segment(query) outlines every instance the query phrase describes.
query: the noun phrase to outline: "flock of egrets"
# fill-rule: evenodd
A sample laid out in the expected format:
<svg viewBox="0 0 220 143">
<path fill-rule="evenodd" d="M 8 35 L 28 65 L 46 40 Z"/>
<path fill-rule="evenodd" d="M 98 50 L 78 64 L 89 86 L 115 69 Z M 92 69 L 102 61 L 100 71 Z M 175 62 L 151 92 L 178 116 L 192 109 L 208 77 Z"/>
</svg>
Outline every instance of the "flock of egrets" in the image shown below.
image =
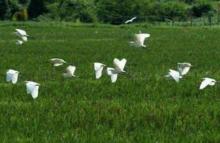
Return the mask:
<svg viewBox="0 0 220 143">
<path fill-rule="evenodd" d="M 107 67 L 105 64 L 97 62 L 94 63 L 94 69 L 95 77 L 97 80 L 101 78 L 103 74 L 104 68 L 106 71 L 107 75 L 111 78 L 111 82 L 114 83 L 117 81 L 118 75 L 122 73 L 127 73 L 124 69 L 127 62 L 127 60 L 123 58 L 122 60 L 115 58 L 113 61 L 113 66 L 115 67 Z M 177 82 L 178 82 L 189 72 L 192 65 L 189 63 L 178 63 L 177 68 L 177 70 L 170 69 L 168 73 L 165 77 L 170 78 L 171 78 Z M 32 81 L 25 81 L 26 85 L 27 94 L 30 94 L 35 100 L 38 96 L 40 84 L 36 82 Z M 134 41 L 131 41 L 130 44 L 137 47 L 146 47 L 146 45 L 144 45 L 145 40 L 150 37 L 150 34 L 140 32 L 140 33 L 134 35 Z M 19 73 L 20 72 L 12 69 L 9 69 L 6 73 L 6 80 L 7 82 L 11 82 L 12 84 L 16 84 L 18 80 Z M 16 41 L 16 45 L 21 45 L 28 41 L 28 39 L 29 35 L 27 34 L 25 30 L 20 29 L 16 29 L 15 33 L 20 39 Z M 63 77 L 65 78 L 69 78 L 76 77 L 75 73 L 76 69 L 76 66 L 72 65 L 68 65 L 64 74 L 63 72 Z M 203 78 L 203 80 L 200 85 L 199 89 L 201 90 L 207 87 L 208 86 L 214 86 L 217 81 L 215 79 L 209 78 Z M 58 58 L 52 58 L 48 61 L 55 67 L 58 67 L 63 65 L 67 63 L 65 60 Z M 133 17 L 129 22 L 129 19 L 126 23 L 132 22 L 132 21 L 137 18 Z"/>
</svg>

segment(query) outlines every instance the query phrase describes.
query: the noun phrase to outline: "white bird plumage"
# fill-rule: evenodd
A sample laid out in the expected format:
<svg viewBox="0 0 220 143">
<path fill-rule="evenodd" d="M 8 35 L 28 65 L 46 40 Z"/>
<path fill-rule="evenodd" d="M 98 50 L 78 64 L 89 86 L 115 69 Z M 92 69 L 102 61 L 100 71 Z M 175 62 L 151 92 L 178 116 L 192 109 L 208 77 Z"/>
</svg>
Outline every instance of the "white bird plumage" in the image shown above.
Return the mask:
<svg viewBox="0 0 220 143">
<path fill-rule="evenodd" d="M 27 35 L 26 31 L 21 29 L 14 29 L 16 30 L 15 34 L 22 39 L 23 42 L 27 42 L 28 40 L 28 38 L 26 38 L 30 35 Z"/>
<path fill-rule="evenodd" d="M 14 29 L 16 30 L 16 34 L 20 37 L 24 36 L 27 37 L 30 35 L 27 35 L 26 31 L 22 29 Z"/>
<path fill-rule="evenodd" d="M 215 79 L 209 78 L 203 78 L 203 80 L 200 85 L 199 89 L 202 90 L 208 86 L 214 86 L 215 85 L 217 81 Z"/>
<path fill-rule="evenodd" d="M 124 69 L 127 62 L 127 60 L 123 58 L 124 59 L 120 60 L 116 58 L 113 60 L 113 62 L 114 68 L 110 67 L 108 67 L 106 71 L 107 71 L 107 76 L 108 74 L 111 78 L 112 83 L 115 83 L 117 80 L 118 74 L 123 73 L 125 73 Z"/>
<path fill-rule="evenodd" d="M 75 77 L 75 73 L 76 67 L 71 65 L 69 65 L 66 69 L 66 73 L 63 73 L 63 76 L 66 78 Z"/>
<path fill-rule="evenodd" d="M 12 84 L 16 84 L 18 80 L 18 78 L 19 72 L 15 70 L 11 69 L 9 69 L 6 73 L 6 80 L 7 82 L 11 82 Z"/>
<path fill-rule="evenodd" d="M 21 39 L 25 42 L 29 41 L 28 40 L 28 38 L 26 36 L 22 36 Z"/>
<path fill-rule="evenodd" d="M 120 60 L 116 58 L 113 60 L 113 62 L 115 69 L 118 73 L 125 72 L 124 69 L 125 66 L 127 62 L 127 60 L 123 58 L 124 59 Z"/>
<path fill-rule="evenodd" d="M 178 64 L 177 68 L 180 73 L 182 76 L 187 74 L 192 66 L 191 63 L 178 63 Z"/>
<path fill-rule="evenodd" d="M 179 81 L 182 77 L 180 73 L 179 72 L 179 71 L 174 70 L 170 69 L 168 75 L 165 76 L 168 77 L 172 77 L 176 82 L 180 82 Z"/>
<path fill-rule="evenodd" d="M 95 62 L 94 65 L 95 75 L 96 79 L 97 79 L 101 78 L 103 69 L 104 69 L 105 65 L 101 63 Z"/>
<path fill-rule="evenodd" d="M 16 43 L 16 45 L 22 45 L 24 42 L 21 40 L 17 40 Z"/>
<path fill-rule="evenodd" d="M 111 78 L 111 82 L 114 83 L 117 81 L 118 73 L 114 68 L 108 67 L 107 70 L 107 76 L 108 74 Z"/>
<path fill-rule="evenodd" d="M 125 24 L 131 23 L 136 19 L 138 18 L 136 17 L 134 17 L 130 19 L 126 21 L 125 20 Z"/>
<path fill-rule="evenodd" d="M 38 97 L 39 89 L 40 84 L 36 82 L 32 81 L 25 81 L 26 85 L 26 88 L 27 94 L 30 94 L 34 100 L 35 99 Z"/>
<path fill-rule="evenodd" d="M 150 34 L 146 33 L 138 33 L 140 34 L 135 34 L 134 39 L 134 41 L 131 41 L 130 44 L 131 44 L 138 47 L 146 47 L 146 45 L 144 45 L 145 40 L 150 37 Z"/>
<path fill-rule="evenodd" d="M 50 61 L 53 65 L 55 67 L 61 66 L 66 63 L 66 61 L 62 59 L 58 58 L 51 58 Z"/>
</svg>

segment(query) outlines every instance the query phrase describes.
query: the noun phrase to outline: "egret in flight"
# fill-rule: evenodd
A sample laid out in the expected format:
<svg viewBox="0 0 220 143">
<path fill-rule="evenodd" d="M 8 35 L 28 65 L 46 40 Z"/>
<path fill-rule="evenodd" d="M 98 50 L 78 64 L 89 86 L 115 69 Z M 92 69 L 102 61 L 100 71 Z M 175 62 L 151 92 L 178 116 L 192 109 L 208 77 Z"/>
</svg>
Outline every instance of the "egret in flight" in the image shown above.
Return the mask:
<svg viewBox="0 0 220 143">
<path fill-rule="evenodd" d="M 25 42 L 27 42 L 28 39 L 26 38 L 29 36 L 26 32 L 25 30 L 19 29 L 14 29 L 16 30 L 15 34 L 19 37 Z"/>
<path fill-rule="evenodd" d="M 25 81 L 26 85 L 26 88 L 27 94 L 30 94 L 34 100 L 35 99 L 38 97 L 39 89 L 40 84 L 33 81 Z"/>
<path fill-rule="evenodd" d="M 115 83 L 117 80 L 118 74 L 123 73 L 125 73 L 124 68 L 127 62 L 127 60 L 125 59 L 120 60 L 116 58 L 113 60 L 114 68 L 110 67 L 107 68 L 107 76 L 108 74 L 111 78 L 112 83 Z"/>
<path fill-rule="evenodd" d="M 146 33 L 138 33 L 140 34 L 135 34 L 134 39 L 134 41 L 131 41 L 130 44 L 137 47 L 146 47 L 146 45 L 144 43 L 146 39 L 150 37 L 150 34 Z"/>
<path fill-rule="evenodd" d="M 16 84 L 18 80 L 18 78 L 19 72 L 15 70 L 11 69 L 9 69 L 6 73 L 6 80 L 7 82 L 11 82 L 12 84 Z"/>
<path fill-rule="evenodd" d="M 134 17 L 130 19 L 126 21 L 125 20 L 125 24 L 127 24 L 131 23 L 136 19 L 138 18 L 136 17 Z"/>
<path fill-rule="evenodd" d="M 191 63 L 178 63 L 178 64 L 177 68 L 181 75 L 183 76 L 187 74 L 192 66 Z"/>
<path fill-rule="evenodd" d="M 75 74 L 76 67 L 71 65 L 66 68 L 66 71 L 67 72 L 63 73 L 63 77 L 67 78 L 76 77 Z"/>
<path fill-rule="evenodd" d="M 179 71 L 174 70 L 170 69 L 168 73 L 169 74 L 164 77 L 169 77 L 173 78 L 176 82 L 180 82 L 179 81 L 182 77 Z"/>
<path fill-rule="evenodd" d="M 94 62 L 94 66 L 95 74 L 96 79 L 100 79 L 102 75 L 103 70 L 106 65 L 105 65 L 101 63 L 96 62 L 95 64 Z"/>
<path fill-rule="evenodd" d="M 192 66 L 190 63 L 177 63 L 177 70 L 170 69 L 168 75 L 164 76 L 167 77 L 171 77 L 177 82 L 179 82 L 180 79 L 184 77 L 183 76 L 187 74 Z"/>
<path fill-rule="evenodd" d="M 199 89 L 202 90 L 208 86 L 214 86 L 215 85 L 217 81 L 215 79 L 209 78 L 205 77 L 207 78 L 203 78 L 203 80 L 200 85 Z"/>
<path fill-rule="evenodd" d="M 61 66 L 66 63 L 66 61 L 62 59 L 58 58 L 51 58 L 50 61 L 53 65 L 55 67 Z"/>
</svg>

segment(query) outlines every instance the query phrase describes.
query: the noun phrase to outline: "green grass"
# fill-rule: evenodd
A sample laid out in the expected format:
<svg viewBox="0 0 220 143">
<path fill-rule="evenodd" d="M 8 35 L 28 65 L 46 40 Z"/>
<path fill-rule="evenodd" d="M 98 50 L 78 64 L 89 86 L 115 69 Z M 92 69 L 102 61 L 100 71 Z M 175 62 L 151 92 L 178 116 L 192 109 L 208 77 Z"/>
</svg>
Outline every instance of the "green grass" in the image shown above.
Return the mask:
<svg viewBox="0 0 220 143">
<path fill-rule="evenodd" d="M 220 89 L 218 84 L 213 87 L 209 87 L 203 91 L 198 90 L 201 79 L 206 76 L 220 80 L 220 28 L 179 28 L 111 26 L 96 26 L 92 25 L 82 26 L 58 24 L 28 23 L 8 23 L 0 25 L 0 122 L 0 136 L 1 142 L 38 142 L 59 143 L 63 142 L 86 143 L 145 143 L 198 142 L 220 142 Z M 125 69 L 132 76 L 120 75 L 116 84 L 112 84 L 109 77 L 105 75 L 99 80 L 94 80 L 93 62 L 101 62 L 111 66 L 114 57 L 121 58 L 126 58 L 128 62 Z M 194 66 L 188 75 L 178 84 L 163 77 L 171 67 L 175 70 L 177 62 L 190 62 Z M 62 58 L 77 66 L 76 74 L 79 78 L 64 80 L 62 76 L 65 66 L 54 70 L 47 60 L 54 57 Z M 138 49 L 129 46 L 128 41 L 132 39 L 132 34 L 140 30 L 151 33 L 151 37 L 147 43 L 149 49 Z M 16 36 L 12 33 L 15 28 L 22 28 L 28 31 L 34 38 L 21 47 L 15 45 Z M 34 101 L 30 95 L 26 95 L 24 80 L 32 80 L 41 83 L 39 97 Z M 18 84 L 12 85 L 5 82 L 5 73 L 10 67 L 21 72 Z"/>
</svg>

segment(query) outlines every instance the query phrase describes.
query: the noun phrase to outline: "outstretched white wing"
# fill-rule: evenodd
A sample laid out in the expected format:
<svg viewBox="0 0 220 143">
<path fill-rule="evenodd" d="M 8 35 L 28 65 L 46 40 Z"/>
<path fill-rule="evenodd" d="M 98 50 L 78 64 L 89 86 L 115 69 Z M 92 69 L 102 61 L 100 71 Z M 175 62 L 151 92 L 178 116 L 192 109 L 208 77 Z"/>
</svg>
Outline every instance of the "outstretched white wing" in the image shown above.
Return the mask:
<svg viewBox="0 0 220 143">
<path fill-rule="evenodd" d="M 171 69 L 169 71 L 169 75 L 177 82 L 179 82 L 180 78 L 182 78 L 182 77 L 179 72 Z"/>
<path fill-rule="evenodd" d="M 104 64 L 100 63 L 94 63 L 94 67 L 96 78 L 97 79 L 101 78 L 103 69 L 104 69 Z"/>
<path fill-rule="evenodd" d="M 14 73 L 12 77 L 12 79 L 11 79 L 13 84 L 16 84 L 18 80 L 18 73 Z"/>
<path fill-rule="evenodd" d="M 28 38 L 26 36 L 22 36 L 21 39 L 25 42 L 29 41 L 28 40 Z"/>
<path fill-rule="evenodd" d="M 205 88 L 209 85 L 210 81 L 205 79 L 204 79 L 200 85 L 200 88 L 199 89 L 201 90 Z"/>
<path fill-rule="evenodd" d="M 57 67 L 63 65 L 65 62 L 66 64 L 66 61 L 62 59 L 58 58 L 53 58 L 49 60 L 51 61 L 50 62 L 54 65 L 53 66 Z"/>
<path fill-rule="evenodd" d="M 12 78 L 13 74 L 7 72 L 6 77 L 6 81 L 9 82 L 13 79 Z"/>
<path fill-rule="evenodd" d="M 28 36 L 25 30 L 20 29 L 16 29 L 17 34 L 21 36 Z"/>
<path fill-rule="evenodd" d="M 66 73 L 72 75 L 73 77 L 76 69 L 76 67 L 75 66 L 71 66 L 71 65 L 66 68 Z"/>
<path fill-rule="evenodd" d="M 111 78 L 112 83 L 115 83 L 117 81 L 118 73 L 116 72 L 114 68 L 109 68 L 108 66 L 107 71 L 107 76 L 108 74 Z"/>
<path fill-rule="evenodd" d="M 179 72 L 180 72 L 181 75 L 186 75 L 189 71 L 191 67 L 191 64 L 189 63 L 178 63 L 178 67 L 177 67 Z"/>
<path fill-rule="evenodd" d="M 39 90 L 39 86 L 38 85 L 34 86 L 34 87 L 31 93 L 31 94 L 34 100 L 35 99 L 38 97 Z"/>
<path fill-rule="evenodd" d="M 130 19 L 126 21 L 125 20 L 125 24 L 127 24 L 132 22 L 138 17 L 134 17 Z"/>
<path fill-rule="evenodd" d="M 127 60 L 125 59 L 120 60 L 116 58 L 113 60 L 113 63 L 115 67 L 115 69 L 119 72 L 124 72 L 124 68 L 126 64 Z"/>
</svg>

